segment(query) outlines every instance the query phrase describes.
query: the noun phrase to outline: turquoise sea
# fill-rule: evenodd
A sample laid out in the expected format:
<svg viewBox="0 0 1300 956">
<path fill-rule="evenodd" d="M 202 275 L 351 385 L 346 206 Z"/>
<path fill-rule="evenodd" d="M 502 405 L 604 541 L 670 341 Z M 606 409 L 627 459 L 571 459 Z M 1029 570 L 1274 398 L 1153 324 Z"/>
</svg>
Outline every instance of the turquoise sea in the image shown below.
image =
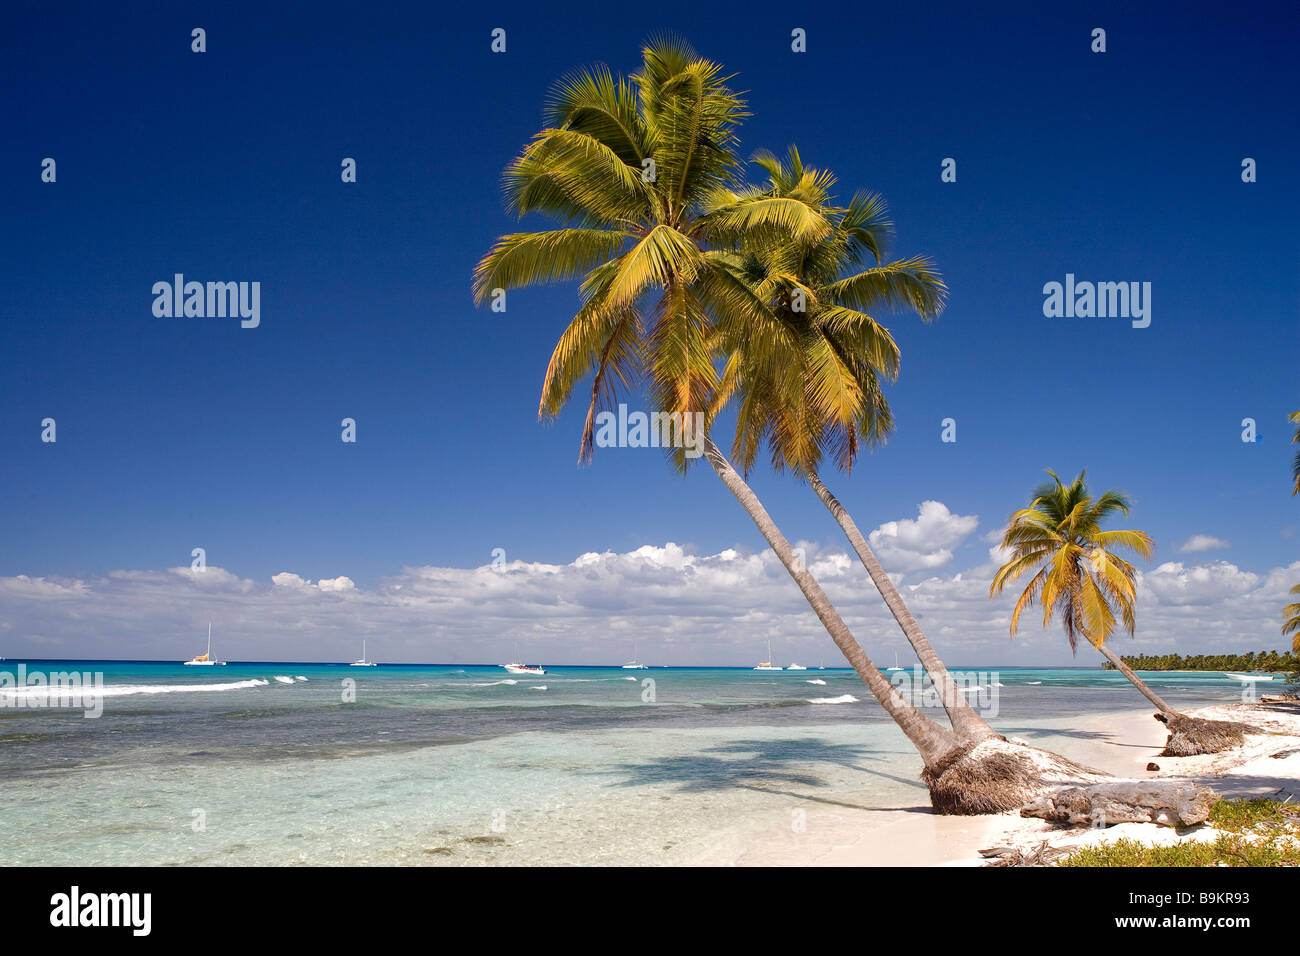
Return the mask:
<svg viewBox="0 0 1300 956">
<path fill-rule="evenodd" d="M 802 800 L 843 799 L 868 808 L 926 805 L 919 758 L 848 669 L 760 672 L 747 669 L 550 667 L 546 676 L 509 675 L 499 667 L 242 663 L 196 669 L 172 663 L 11 660 L 0 663 L 0 674 L 78 672 L 103 675 L 102 715 L 86 719 L 82 706 L 51 708 L 35 691 L 0 687 L 0 850 L 7 864 L 351 864 L 670 863 L 687 861 L 725 832 L 785 816 Z M 1050 748 L 1067 748 L 1085 718 L 1143 708 L 1146 703 L 1121 675 L 1096 669 L 988 668 L 967 671 L 998 731 Z M 1242 686 L 1218 673 L 1148 674 L 1152 686 L 1172 703 L 1190 706 L 1241 699 Z"/>
</svg>

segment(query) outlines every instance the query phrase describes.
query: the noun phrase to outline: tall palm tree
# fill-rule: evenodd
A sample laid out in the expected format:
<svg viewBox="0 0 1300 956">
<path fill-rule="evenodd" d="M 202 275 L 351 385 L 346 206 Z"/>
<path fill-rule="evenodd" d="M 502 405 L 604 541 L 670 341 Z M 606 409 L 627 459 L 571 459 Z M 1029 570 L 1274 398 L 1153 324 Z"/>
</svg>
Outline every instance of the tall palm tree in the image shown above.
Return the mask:
<svg viewBox="0 0 1300 956">
<path fill-rule="evenodd" d="M 1117 626 L 1116 613 L 1131 636 L 1135 631 L 1135 568 L 1114 552 L 1123 547 L 1149 559 L 1155 546 L 1144 532 L 1129 530 L 1102 530 L 1101 524 L 1115 513 L 1129 514 L 1130 500 L 1112 489 L 1095 498 L 1088 493 L 1083 471 L 1068 487 L 1049 469 L 1052 481 L 1035 489 L 1028 507 L 1012 513 L 1000 547 L 1010 550 L 1010 559 L 996 572 L 990 588 L 990 598 L 1030 571 L 1036 571 L 1021 594 L 1012 613 L 1010 632 L 1014 638 L 1023 609 L 1037 602 L 1044 608 L 1043 627 L 1059 615 L 1072 651 L 1077 654 L 1078 638 L 1083 637 L 1122 673 L 1162 714 L 1182 716 L 1149 688 L 1106 644 Z"/>
<path fill-rule="evenodd" d="M 793 334 L 782 338 L 758 340 L 746 336 L 725 344 L 732 349 L 719 393 L 722 400 L 743 387 L 732 453 L 747 474 L 766 440 L 777 471 L 787 467 L 806 479 L 840 526 L 934 684 L 955 731 L 970 739 L 991 736 L 994 732 L 967 702 L 850 515 L 818 476 L 821 458 L 828 452 L 842 470 L 850 470 L 862 446 L 879 443 L 892 428 L 892 413 L 880 387 L 880 378 L 897 379 L 900 352 L 888 330 L 864 310 L 908 308 L 929 322 L 942 310 L 947 289 L 932 262 L 923 256 L 884 262 L 884 251 L 893 229 L 882 197 L 860 191 L 843 209 L 832 206 L 830 191 L 836 180 L 829 172 L 805 166 L 796 147 L 791 146 L 784 161 L 762 150 L 753 159 L 768 174 L 768 186 L 738 193 L 719 191 L 714 200 L 725 206 L 752 197 L 798 199 L 834 224 L 828 233 L 809 236 L 766 230 L 745 235 L 735 256 L 727 261 Z"/>
<path fill-rule="evenodd" d="M 727 202 L 718 199 L 737 184 L 736 127 L 746 115 L 743 101 L 728 88 L 720 67 L 678 43 L 658 41 L 644 47 L 642 69 L 630 78 L 616 78 L 603 66 L 572 75 L 559 84 L 548 108 L 547 123 L 507 171 L 505 187 L 510 207 L 518 213 L 543 212 L 566 223 L 562 228 L 503 236 L 476 267 L 475 294 L 480 303 L 496 290 L 580 278 L 584 302 L 555 347 L 543 384 L 539 416 L 554 417 L 588 375 L 592 381 L 579 457 L 588 460 L 593 452 L 595 415 L 615 402 L 615 387 L 641 381 L 660 411 L 680 415 L 702 414 L 710 424 L 722 379 L 713 362 L 721 341 L 789 339 L 791 332 L 734 272 L 731 252 L 746 236 L 780 233 L 809 238 L 827 233 L 832 225 L 820 211 L 796 198 L 738 192 Z M 874 665 L 744 480 L 706 433 L 704 455 L 726 487 L 743 506 L 859 676 L 920 752 L 928 770 L 938 773 L 967 749 L 967 742 L 908 702 Z M 672 453 L 677 467 L 685 471 L 689 461 L 680 447 Z"/>
<path fill-rule="evenodd" d="M 1283 612 L 1285 620 L 1282 629 L 1283 636 L 1292 636 L 1292 647 L 1293 653 L 1300 654 L 1300 602 L 1287 605 Z M 1294 595 L 1300 595 L 1300 585 L 1296 585 L 1289 592 Z"/>
</svg>

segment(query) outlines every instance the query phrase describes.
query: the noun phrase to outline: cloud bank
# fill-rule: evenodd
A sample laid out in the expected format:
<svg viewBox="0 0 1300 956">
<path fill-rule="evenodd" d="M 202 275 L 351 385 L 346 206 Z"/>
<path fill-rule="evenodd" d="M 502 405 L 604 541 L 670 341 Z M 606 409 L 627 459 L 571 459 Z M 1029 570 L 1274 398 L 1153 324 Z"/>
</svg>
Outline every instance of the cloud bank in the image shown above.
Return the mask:
<svg viewBox="0 0 1300 956">
<path fill-rule="evenodd" d="M 635 638 L 641 659 L 653 664 L 751 665 L 764 656 L 768 639 L 779 662 L 839 664 L 838 652 L 773 554 L 732 549 L 704 555 L 670 542 L 626 552 L 585 553 L 562 565 L 516 560 L 473 568 L 407 567 L 365 589 L 344 574 L 311 582 L 290 569 L 258 582 L 216 566 L 149 571 L 124 570 L 86 579 L 20 576 L 0 577 L 0 653 L 8 657 L 105 658 L 182 660 L 201 650 L 208 620 L 213 620 L 216 647 L 226 660 L 352 660 L 365 637 L 372 658 L 393 662 L 500 663 L 518 651 L 531 660 L 553 664 L 617 664 L 629 656 Z M 978 526 L 978 517 L 956 515 L 940 502 L 922 502 L 917 518 L 886 522 L 869 536 L 917 619 L 945 658 L 955 665 L 1096 664 L 1100 658 L 1085 647 L 1073 661 L 1057 624 L 1044 631 L 1031 613 L 1014 642 L 1007 635 L 1014 593 L 988 600 L 988 585 L 1001 554 L 994 546 L 983 564 L 959 571 L 938 571 Z M 1284 647 L 1278 627 L 1289 587 L 1300 579 L 1300 561 L 1259 574 L 1221 560 L 1197 565 L 1169 561 L 1139 575 L 1138 638 L 1115 637 L 1122 653 L 1242 651 Z M 843 549 L 800 540 L 806 561 L 868 653 L 885 662 L 911 653 L 860 564 Z"/>
</svg>

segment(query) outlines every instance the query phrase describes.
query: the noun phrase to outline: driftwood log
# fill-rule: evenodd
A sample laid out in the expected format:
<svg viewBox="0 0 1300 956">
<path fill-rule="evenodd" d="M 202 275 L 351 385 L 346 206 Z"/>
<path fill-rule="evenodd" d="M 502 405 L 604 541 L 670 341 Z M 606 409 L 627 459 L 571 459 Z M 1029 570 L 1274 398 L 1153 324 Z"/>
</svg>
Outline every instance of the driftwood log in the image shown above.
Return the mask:
<svg viewBox="0 0 1300 956">
<path fill-rule="evenodd" d="M 1118 780 L 1079 786 L 1068 786 L 1038 796 L 1021 809 L 1021 816 L 1042 818 L 1054 822 L 1078 825 L 1108 826 L 1128 822 L 1147 822 L 1176 827 L 1202 823 L 1220 798 L 1219 794 L 1208 788 L 1184 782 L 1155 780 Z"/>
</svg>

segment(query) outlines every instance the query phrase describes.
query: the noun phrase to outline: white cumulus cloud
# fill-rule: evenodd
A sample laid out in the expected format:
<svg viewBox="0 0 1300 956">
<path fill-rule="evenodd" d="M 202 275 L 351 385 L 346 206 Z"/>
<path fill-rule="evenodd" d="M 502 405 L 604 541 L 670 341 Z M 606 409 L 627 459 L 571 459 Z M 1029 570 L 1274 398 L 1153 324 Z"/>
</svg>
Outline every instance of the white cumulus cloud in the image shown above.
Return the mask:
<svg viewBox="0 0 1300 956">
<path fill-rule="evenodd" d="M 887 569 L 900 571 L 940 568 L 952 560 L 954 551 L 978 526 L 978 516 L 955 516 L 943 502 L 928 500 L 919 505 L 917 518 L 886 522 L 869 534 L 869 543 Z"/>
<path fill-rule="evenodd" d="M 1195 534 L 1174 549 L 1181 553 L 1196 553 L 1218 549 L 1225 549 L 1230 547 L 1230 543 L 1223 539 L 1203 534 Z"/>
</svg>

